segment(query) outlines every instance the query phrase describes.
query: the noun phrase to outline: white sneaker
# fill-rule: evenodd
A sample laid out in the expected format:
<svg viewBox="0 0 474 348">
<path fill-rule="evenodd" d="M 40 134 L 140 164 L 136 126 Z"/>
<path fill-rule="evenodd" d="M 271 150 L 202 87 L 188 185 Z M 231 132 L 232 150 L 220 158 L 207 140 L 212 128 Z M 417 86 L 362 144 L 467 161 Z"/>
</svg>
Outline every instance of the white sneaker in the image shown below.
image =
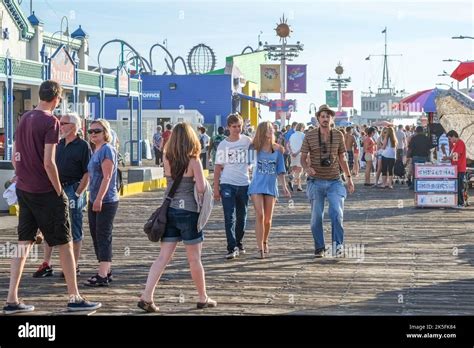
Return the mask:
<svg viewBox="0 0 474 348">
<path fill-rule="evenodd" d="M 234 251 L 230 252 L 227 253 L 225 257 L 227 259 L 233 259 L 239 256 L 239 250 L 236 246 L 234 249 Z"/>
</svg>

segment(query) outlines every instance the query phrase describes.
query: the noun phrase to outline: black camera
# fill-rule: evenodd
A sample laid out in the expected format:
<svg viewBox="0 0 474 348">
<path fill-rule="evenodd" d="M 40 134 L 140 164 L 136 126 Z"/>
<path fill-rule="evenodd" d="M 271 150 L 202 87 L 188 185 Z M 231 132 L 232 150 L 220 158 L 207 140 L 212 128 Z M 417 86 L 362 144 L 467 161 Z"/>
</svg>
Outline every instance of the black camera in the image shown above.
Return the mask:
<svg viewBox="0 0 474 348">
<path fill-rule="evenodd" d="M 332 164 L 332 162 L 330 158 L 323 158 L 320 163 L 322 167 L 330 167 Z"/>
</svg>

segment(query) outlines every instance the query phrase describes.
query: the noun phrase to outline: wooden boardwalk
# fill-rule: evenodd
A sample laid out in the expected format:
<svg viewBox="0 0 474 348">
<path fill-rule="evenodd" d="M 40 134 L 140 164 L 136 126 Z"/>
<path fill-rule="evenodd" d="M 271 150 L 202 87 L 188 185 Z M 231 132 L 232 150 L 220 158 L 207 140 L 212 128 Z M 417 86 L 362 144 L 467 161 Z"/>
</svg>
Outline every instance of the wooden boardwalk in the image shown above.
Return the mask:
<svg viewBox="0 0 474 348">
<path fill-rule="evenodd" d="M 474 315 L 474 207 L 463 210 L 416 209 L 413 205 L 413 193 L 398 184 L 393 191 L 365 187 L 358 182 L 355 194 L 347 198 L 345 212 L 345 240 L 349 250 L 356 252 L 345 259 L 329 257 L 317 260 L 313 258 L 313 241 L 309 226 L 310 212 L 305 193 L 294 193 L 293 203 L 282 197 L 276 207 L 270 242 L 270 257 L 263 260 L 256 259 L 253 207 L 250 205 L 245 243 L 247 254 L 234 260 L 225 260 L 226 247 L 222 206 L 217 203 L 206 229 L 203 257 L 209 294 L 220 303 L 216 309 L 200 311 L 194 309 L 197 295 L 189 273 L 184 247 L 179 245 L 173 261 L 167 269 L 156 291 L 155 300 L 161 310 L 160 314 L 181 315 L 263 315 L 267 314 L 382 315 Z M 161 201 L 163 190 L 122 199 L 114 228 L 114 280 L 109 288 L 89 288 L 81 285 L 95 270 L 96 262 L 93 254 L 90 235 L 87 227 L 81 262 L 82 274 L 79 278 L 81 292 L 90 299 L 103 302 L 103 308 L 95 315 L 134 315 L 143 313 L 136 307 L 137 298 L 143 289 L 149 267 L 158 254 L 159 246 L 148 241 L 142 229 L 144 221 Z M 60 279 L 57 252 L 52 260 L 56 275 L 42 280 L 30 277 L 41 261 L 42 250 L 38 247 L 38 261 L 29 260 L 21 284 L 20 295 L 27 303 L 36 304 L 38 314 L 63 314 L 67 299 L 64 280 Z M 1 257 L 0 262 L 0 298 L 5 299 L 8 287 L 9 271 L 9 258 Z M 16 231 L 12 227 L 1 229 L 0 242 L 2 246 L 16 239 Z M 330 223 L 326 220 L 326 242 L 330 245 Z"/>
</svg>

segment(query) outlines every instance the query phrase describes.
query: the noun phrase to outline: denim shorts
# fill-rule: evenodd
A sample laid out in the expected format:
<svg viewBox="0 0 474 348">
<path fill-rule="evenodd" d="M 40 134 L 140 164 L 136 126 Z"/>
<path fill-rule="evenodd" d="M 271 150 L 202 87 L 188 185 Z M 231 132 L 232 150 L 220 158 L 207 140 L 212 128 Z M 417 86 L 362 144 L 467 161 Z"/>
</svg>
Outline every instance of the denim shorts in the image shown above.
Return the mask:
<svg viewBox="0 0 474 348">
<path fill-rule="evenodd" d="M 161 241 L 164 242 L 176 242 L 183 241 L 183 243 L 189 245 L 201 243 L 204 240 L 203 231 L 197 231 L 197 225 L 199 217 L 199 213 L 185 210 L 172 208 L 168 208 L 166 229 Z"/>
</svg>

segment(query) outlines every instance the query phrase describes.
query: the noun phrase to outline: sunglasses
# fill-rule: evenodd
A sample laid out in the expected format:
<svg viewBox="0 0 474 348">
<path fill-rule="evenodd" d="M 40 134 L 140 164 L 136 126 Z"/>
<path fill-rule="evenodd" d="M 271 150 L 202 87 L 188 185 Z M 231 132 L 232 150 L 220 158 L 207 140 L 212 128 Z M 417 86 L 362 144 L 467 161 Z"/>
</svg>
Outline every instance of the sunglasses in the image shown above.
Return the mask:
<svg viewBox="0 0 474 348">
<path fill-rule="evenodd" d="M 62 126 L 65 125 L 69 125 L 73 123 L 65 122 L 60 122 L 61 127 Z"/>
<path fill-rule="evenodd" d="M 89 134 L 99 134 L 103 132 L 103 129 L 90 129 L 86 132 Z"/>
</svg>

